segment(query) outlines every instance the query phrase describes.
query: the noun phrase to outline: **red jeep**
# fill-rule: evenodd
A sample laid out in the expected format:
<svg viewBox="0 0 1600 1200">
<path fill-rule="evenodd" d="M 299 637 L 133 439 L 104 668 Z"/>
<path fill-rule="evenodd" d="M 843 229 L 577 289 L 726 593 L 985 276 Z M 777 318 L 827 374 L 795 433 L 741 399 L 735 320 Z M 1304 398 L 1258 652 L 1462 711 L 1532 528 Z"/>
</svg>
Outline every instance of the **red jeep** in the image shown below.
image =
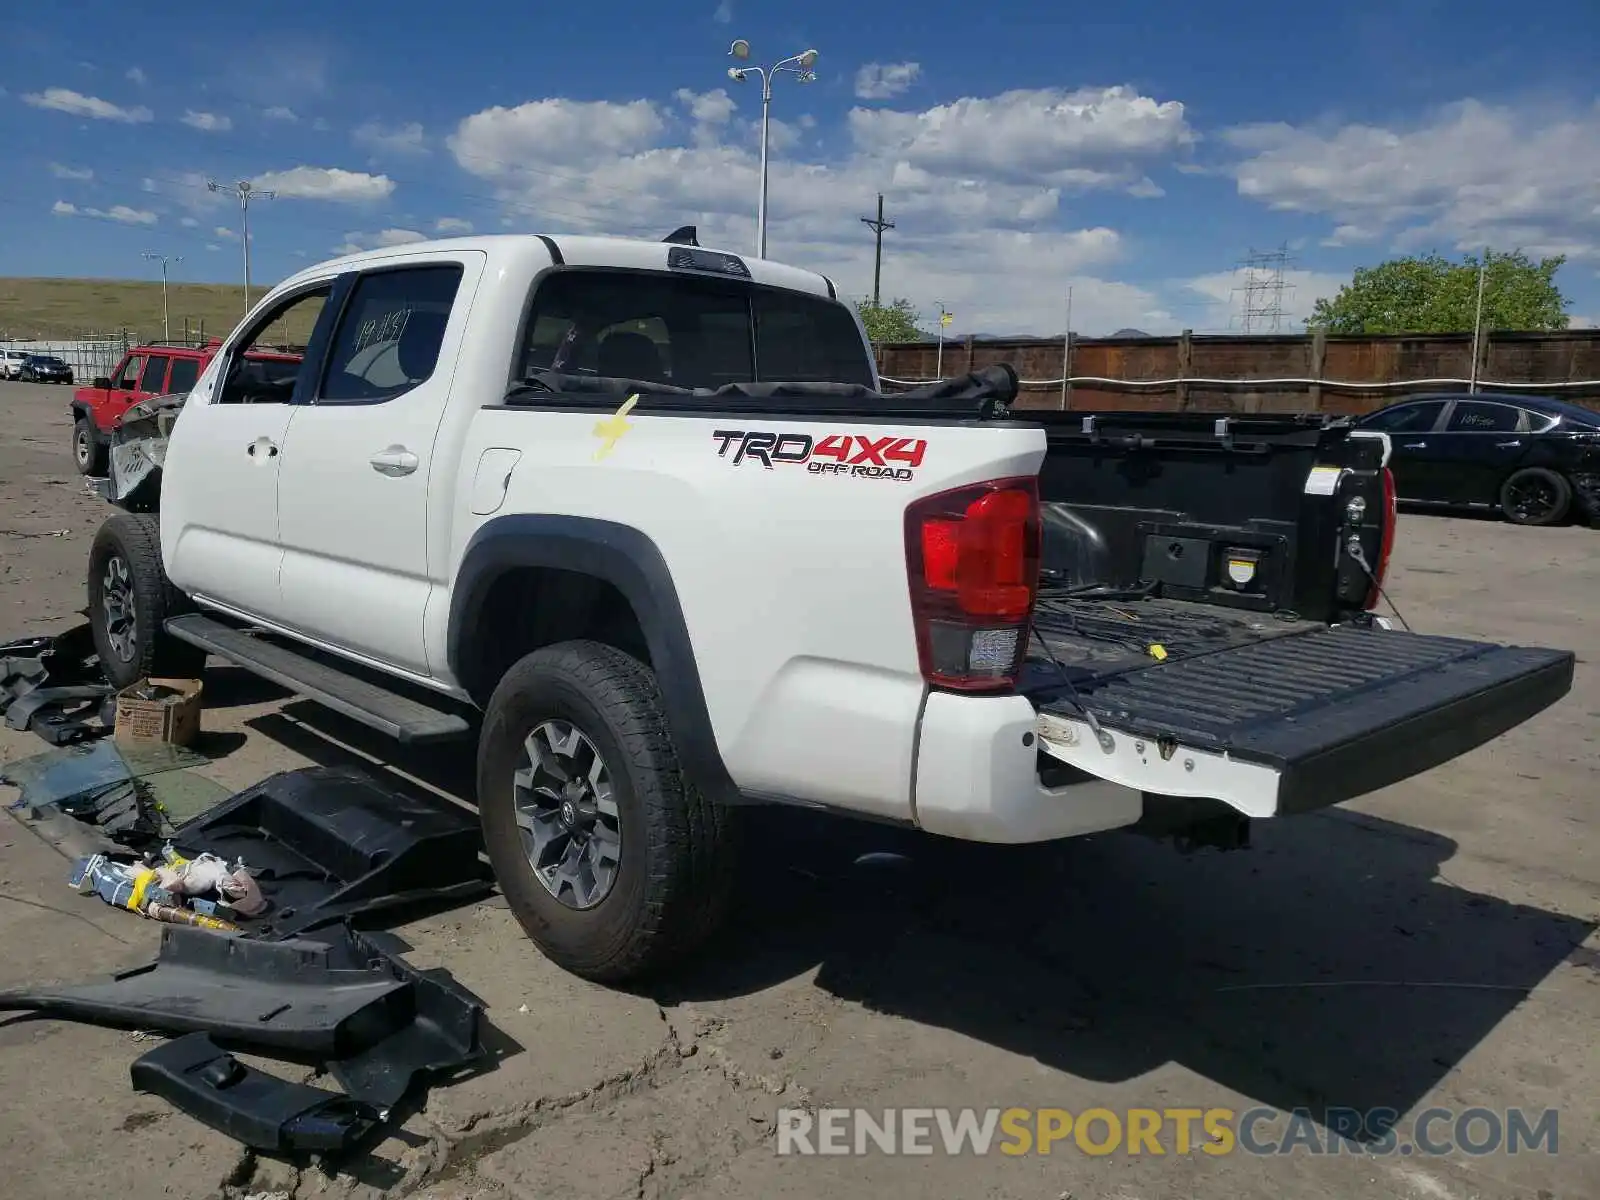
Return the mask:
<svg viewBox="0 0 1600 1200">
<path fill-rule="evenodd" d="M 77 389 L 70 405 L 74 419 L 73 454 L 79 472 L 93 477 L 105 474 L 111 431 L 117 427 L 128 408 L 154 396 L 187 393 L 222 346 L 219 338 L 203 344 L 153 342 L 130 349 L 111 376 L 96 378 L 91 386 Z M 251 349 L 244 357 L 267 364 L 286 363 L 291 374 L 299 367 L 300 355 Z M 272 366 L 265 367 L 270 376 Z"/>
</svg>

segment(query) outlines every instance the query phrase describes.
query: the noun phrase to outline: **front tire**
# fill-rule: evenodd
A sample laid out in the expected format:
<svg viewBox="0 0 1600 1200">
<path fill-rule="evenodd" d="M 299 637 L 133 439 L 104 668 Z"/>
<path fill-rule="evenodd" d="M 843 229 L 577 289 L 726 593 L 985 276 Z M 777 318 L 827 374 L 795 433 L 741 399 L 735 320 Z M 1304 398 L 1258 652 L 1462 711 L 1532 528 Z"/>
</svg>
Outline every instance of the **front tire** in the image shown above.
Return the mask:
<svg viewBox="0 0 1600 1200">
<path fill-rule="evenodd" d="M 535 651 L 514 664 L 498 685 L 488 703 L 479 744 L 476 792 L 488 856 L 512 913 L 543 953 L 562 968 L 594 982 L 616 983 L 650 974 L 688 955 L 714 931 L 725 912 L 733 875 L 733 829 L 727 809 L 700 794 L 682 773 L 654 674 L 644 663 L 607 644 L 574 640 Z"/>
<path fill-rule="evenodd" d="M 1572 489 L 1565 477 L 1554 471 L 1540 467 L 1529 467 L 1515 472 L 1503 483 L 1500 499 L 1502 512 L 1511 523 L 1530 526 L 1546 526 L 1558 523 L 1571 511 Z"/>
<path fill-rule="evenodd" d="M 107 466 L 107 449 L 100 441 L 88 419 L 79 415 L 74 422 L 73 435 L 73 457 L 79 473 L 86 476 L 100 476 L 105 474 Z"/>
<path fill-rule="evenodd" d="M 160 554 L 158 517 L 150 514 L 121 514 L 106 521 L 96 534 L 89 555 L 88 599 L 91 630 L 102 668 L 113 686 L 119 690 L 150 676 L 196 678 L 204 671 L 205 652 L 170 637 L 163 631 L 166 619 L 189 610 L 189 601 L 165 576 Z"/>
</svg>

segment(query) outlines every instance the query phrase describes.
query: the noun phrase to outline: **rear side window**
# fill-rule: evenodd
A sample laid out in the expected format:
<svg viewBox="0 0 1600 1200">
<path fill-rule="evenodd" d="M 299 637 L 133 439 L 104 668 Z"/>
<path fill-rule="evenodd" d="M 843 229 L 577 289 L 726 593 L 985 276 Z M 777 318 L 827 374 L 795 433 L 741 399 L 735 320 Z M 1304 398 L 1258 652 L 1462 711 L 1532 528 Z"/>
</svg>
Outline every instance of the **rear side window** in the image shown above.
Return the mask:
<svg viewBox="0 0 1600 1200">
<path fill-rule="evenodd" d="M 198 359 L 188 358 L 173 358 L 167 389 L 172 394 L 186 393 L 192 390 L 198 378 L 200 364 Z"/>
<path fill-rule="evenodd" d="M 1457 403 L 1446 428 L 1453 432 L 1484 432 L 1507 433 L 1517 431 L 1522 415 L 1521 410 L 1504 404 L 1469 401 L 1462 401 Z"/>
<path fill-rule="evenodd" d="M 352 291 L 333 336 L 326 373 L 318 403 L 375 403 L 395 398 L 429 379 L 434 373 L 451 310 L 462 278 L 462 268 L 454 263 L 382 271 L 363 276 Z"/>
<path fill-rule="evenodd" d="M 524 378 L 541 371 L 709 389 L 748 382 L 825 382 L 872 386 L 871 365 L 854 320 L 843 306 L 815 297 L 699 277 L 620 272 L 574 270 L 554 273 L 542 282 L 535 297 L 521 366 Z"/>
</svg>

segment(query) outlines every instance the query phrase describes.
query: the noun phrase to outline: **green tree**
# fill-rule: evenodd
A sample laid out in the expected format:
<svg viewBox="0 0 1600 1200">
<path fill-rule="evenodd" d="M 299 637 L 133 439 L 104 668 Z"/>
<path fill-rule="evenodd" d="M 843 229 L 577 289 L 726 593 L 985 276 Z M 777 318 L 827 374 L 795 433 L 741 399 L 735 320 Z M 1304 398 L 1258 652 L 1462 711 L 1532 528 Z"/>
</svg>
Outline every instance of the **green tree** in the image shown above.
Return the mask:
<svg viewBox="0 0 1600 1200">
<path fill-rule="evenodd" d="M 1353 279 L 1331 299 L 1319 298 L 1306 325 L 1336 334 L 1375 334 L 1469 332 L 1474 328 L 1477 299 L 1479 258 L 1468 254 L 1458 263 L 1431 253 L 1425 256 L 1399 258 L 1356 270 Z M 1560 255 L 1532 261 L 1521 251 L 1487 254 L 1483 299 L 1484 330 L 1550 330 L 1568 327 L 1567 301 L 1553 279 L 1566 258 Z"/>
<path fill-rule="evenodd" d="M 887 305 L 875 304 L 865 298 L 856 302 L 856 307 L 869 338 L 875 344 L 889 342 L 907 342 L 920 340 L 922 335 L 918 325 L 920 315 L 908 299 L 896 298 Z"/>
</svg>

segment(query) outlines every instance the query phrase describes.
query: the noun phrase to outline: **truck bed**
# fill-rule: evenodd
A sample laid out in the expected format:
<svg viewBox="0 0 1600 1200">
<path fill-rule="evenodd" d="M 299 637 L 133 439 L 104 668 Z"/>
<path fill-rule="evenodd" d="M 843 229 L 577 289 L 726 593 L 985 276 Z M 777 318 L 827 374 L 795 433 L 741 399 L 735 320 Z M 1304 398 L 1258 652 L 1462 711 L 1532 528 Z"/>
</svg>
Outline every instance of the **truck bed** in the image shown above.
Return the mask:
<svg viewBox="0 0 1600 1200">
<path fill-rule="evenodd" d="M 1570 689 L 1575 660 L 1571 652 L 1505 646 L 1370 627 L 1321 624 L 1180 601 L 1106 601 L 1048 595 L 1041 603 L 1034 651 L 1023 684 L 1041 714 L 1076 722 L 1090 711 L 1102 727 L 1149 741 L 1165 757 L 1179 747 L 1260 765 L 1278 773 L 1278 812 L 1305 810 L 1348 799 L 1440 764 L 1510 729 L 1561 698 Z"/>
</svg>

